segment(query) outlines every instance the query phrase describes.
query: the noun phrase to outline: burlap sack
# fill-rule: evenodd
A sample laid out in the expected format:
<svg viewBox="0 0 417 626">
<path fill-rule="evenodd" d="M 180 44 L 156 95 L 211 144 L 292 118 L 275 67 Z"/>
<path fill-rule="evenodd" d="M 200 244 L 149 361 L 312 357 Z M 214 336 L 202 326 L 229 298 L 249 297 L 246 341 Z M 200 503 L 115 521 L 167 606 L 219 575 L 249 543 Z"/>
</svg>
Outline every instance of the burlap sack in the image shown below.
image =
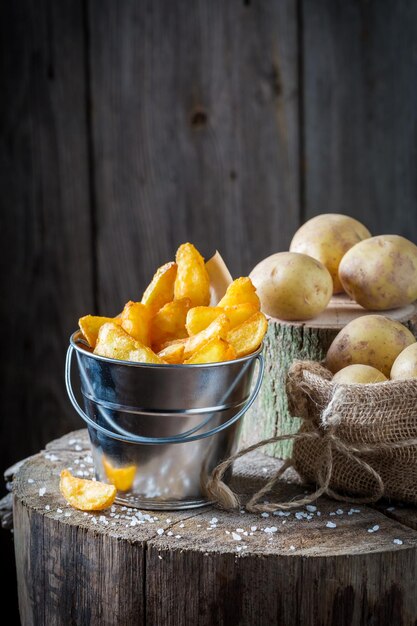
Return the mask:
<svg viewBox="0 0 417 626">
<path fill-rule="evenodd" d="M 342 493 L 359 495 L 370 501 L 379 499 L 382 495 L 398 500 L 417 504 L 417 380 L 397 381 L 367 385 L 338 385 L 330 381 L 332 376 L 328 370 L 315 362 L 295 362 L 288 375 L 287 390 L 291 414 L 304 419 L 299 433 L 316 433 L 318 438 L 297 438 L 294 443 L 292 462 L 297 471 L 305 480 L 316 483 L 322 483 L 331 462 L 329 489 Z"/>
<path fill-rule="evenodd" d="M 369 385 L 338 385 L 332 382 L 332 374 L 317 362 L 294 362 L 288 374 L 287 391 L 291 415 L 303 420 L 298 433 L 291 435 L 277 435 L 257 443 L 237 453 L 217 466 L 207 482 L 207 495 L 224 508 L 231 509 L 240 506 L 239 497 L 223 480 L 226 472 L 239 457 L 266 445 L 287 439 L 294 439 L 293 456 L 280 466 L 273 477 L 247 501 L 246 508 L 252 512 L 288 510 L 311 503 L 324 494 L 339 500 L 354 502 L 375 502 L 383 496 L 417 505 L 417 380 L 391 381 Z M 289 467 L 294 467 L 304 480 L 315 484 L 316 491 L 287 502 L 273 502 L 264 500 Z"/>
</svg>

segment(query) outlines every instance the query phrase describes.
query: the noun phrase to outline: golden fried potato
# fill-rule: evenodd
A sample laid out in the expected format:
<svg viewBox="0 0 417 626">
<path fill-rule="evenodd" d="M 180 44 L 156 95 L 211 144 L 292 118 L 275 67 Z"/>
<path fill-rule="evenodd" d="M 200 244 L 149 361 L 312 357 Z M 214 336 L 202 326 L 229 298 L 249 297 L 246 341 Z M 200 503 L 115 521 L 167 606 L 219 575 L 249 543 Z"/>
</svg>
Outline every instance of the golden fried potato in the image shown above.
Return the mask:
<svg viewBox="0 0 417 626">
<path fill-rule="evenodd" d="M 170 262 L 158 268 L 151 282 L 143 294 L 141 302 L 149 307 L 154 314 L 163 306 L 174 299 L 174 285 L 177 273 L 177 264 L 174 262 Z"/>
<path fill-rule="evenodd" d="M 197 351 L 193 353 L 191 357 L 185 361 L 185 364 L 195 364 L 212 363 L 226 361 L 236 358 L 236 354 L 232 346 L 222 339 L 217 338 L 213 338 L 201 346 Z"/>
<path fill-rule="evenodd" d="M 121 315 L 121 326 L 128 334 L 146 346 L 150 346 L 150 326 L 152 314 L 150 308 L 146 305 L 142 303 L 129 301 L 125 306 Z"/>
<path fill-rule="evenodd" d="M 94 354 L 110 358 L 136 362 L 151 363 L 164 363 L 149 347 L 145 346 L 136 340 L 127 333 L 121 327 L 114 323 L 106 323 L 100 329 L 96 346 L 94 350 Z"/>
<path fill-rule="evenodd" d="M 99 331 L 102 325 L 109 322 L 113 322 L 120 325 L 120 318 L 113 318 L 97 316 L 87 315 L 80 318 L 78 323 L 81 331 L 84 337 L 88 343 L 90 347 L 94 348 L 96 344 Z"/>
<path fill-rule="evenodd" d="M 104 456 L 103 459 L 103 466 L 107 477 L 110 483 L 115 486 L 118 491 L 127 491 L 132 488 L 137 469 L 137 465 L 132 465 L 121 467 L 114 467 L 111 461 Z"/>
<path fill-rule="evenodd" d="M 184 342 L 172 342 L 164 348 L 158 352 L 158 356 L 166 363 L 171 364 L 179 364 L 183 363 L 184 347 Z"/>
<path fill-rule="evenodd" d="M 193 306 L 208 305 L 210 301 L 210 282 L 208 273 L 204 263 L 204 259 L 195 247 L 189 243 L 184 243 L 178 249 L 176 255 L 176 260 L 178 268 L 174 289 L 174 295 L 176 300 L 184 298 L 189 298 Z"/>
<path fill-rule="evenodd" d="M 192 354 L 198 350 L 209 341 L 214 338 L 221 339 L 225 339 L 230 327 L 230 322 L 227 316 L 223 313 L 215 319 L 208 327 L 197 334 L 192 336 L 187 339 L 184 345 L 184 358 L 189 359 Z"/>
<path fill-rule="evenodd" d="M 259 311 L 247 320 L 238 326 L 229 331 L 225 339 L 231 344 L 235 351 L 238 359 L 255 351 L 260 346 L 262 342 L 268 327 L 268 323 L 264 314 Z"/>
<path fill-rule="evenodd" d="M 80 510 L 87 511 L 103 510 L 112 505 L 115 499 L 117 491 L 115 486 L 96 481 L 74 477 L 67 469 L 63 469 L 60 475 L 60 492 L 68 503 L 75 508 Z"/>
<path fill-rule="evenodd" d="M 258 311 L 257 307 L 251 303 L 245 303 L 233 306 L 227 306 L 223 308 L 218 306 L 200 307 L 194 307 L 189 310 L 187 314 L 186 326 L 189 336 L 193 335 L 203 330 L 215 319 L 220 315 L 225 313 L 229 319 L 230 323 L 230 329 L 240 324 Z"/>
<path fill-rule="evenodd" d="M 224 307 L 234 306 L 245 303 L 250 303 L 256 306 L 256 310 L 260 311 L 260 300 L 256 293 L 256 290 L 250 278 L 248 277 L 242 277 L 233 281 L 227 289 L 226 293 L 220 301 L 217 306 Z"/>
<path fill-rule="evenodd" d="M 190 298 L 184 298 L 182 299 L 173 301 L 166 304 L 160 309 L 151 322 L 151 346 L 157 351 L 161 350 L 163 346 L 166 342 L 187 337 L 187 331 L 185 326 L 187 314 L 191 304 Z"/>
</svg>

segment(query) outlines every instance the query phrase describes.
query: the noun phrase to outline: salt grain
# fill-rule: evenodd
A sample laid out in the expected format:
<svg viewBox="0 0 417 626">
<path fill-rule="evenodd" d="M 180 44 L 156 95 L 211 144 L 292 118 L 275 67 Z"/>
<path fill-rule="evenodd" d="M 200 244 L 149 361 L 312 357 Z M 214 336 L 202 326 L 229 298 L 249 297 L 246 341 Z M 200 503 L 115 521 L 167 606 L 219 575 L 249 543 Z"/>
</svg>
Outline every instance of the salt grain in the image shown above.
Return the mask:
<svg viewBox="0 0 417 626">
<path fill-rule="evenodd" d="M 164 529 L 160 528 L 158 529 L 157 530 L 157 534 L 159 535 L 163 535 L 164 533 Z"/>
<path fill-rule="evenodd" d="M 257 530 L 257 526 L 251 526 L 251 531 L 255 532 Z"/>
<path fill-rule="evenodd" d="M 167 518 L 166 521 L 167 524 L 171 523 L 171 519 L 169 518 Z"/>
<path fill-rule="evenodd" d="M 368 528 L 368 532 L 371 533 L 373 533 L 379 530 L 379 525 L 375 525 L 371 528 Z"/>
<path fill-rule="evenodd" d="M 215 517 L 213 517 L 210 522 L 212 524 L 216 524 L 218 521 L 219 520 Z"/>
<path fill-rule="evenodd" d="M 306 505 L 306 510 L 310 512 L 311 513 L 315 512 L 317 509 L 317 507 L 313 505 Z"/>
<path fill-rule="evenodd" d="M 82 449 L 83 448 L 79 445 L 75 445 L 74 449 L 77 451 L 81 451 Z"/>
<path fill-rule="evenodd" d="M 184 523 L 180 523 L 182 524 L 179 524 L 179 528 L 184 528 Z"/>
<path fill-rule="evenodd" d="M 240 541 L 242 539 L 240 535 L 234 532 L 232 532 L 232 538 L 236 541 Z"/>
<path fill-rule="evenodd" d="M 386 511 L 391 512 L 395 510 L 395 507 L 391 506 L 387 508 Z"/>
<path fill-rule="evenodd" d="M 30 478 L 26 481 L 31 484 L 34 483 L 34 479 Z"/>
<path fill-rule="evenodd" d="M 244 531 L 244 529 L 242 528 L 238 528 L 237 527 L 236 532 L 241 533 L 245 532 Z"/>
<path fill-rule="evenodd" d="M 336 528 L 336 523 L 330 521 L 326 523 L 326 527 L 331 528 Z"/>
<path fill-rule="evenodd" d="M 43 487 L 39 489 L 39 496 L 42 496 L 40 497 L 44 496 L 45 492 L 46 494 L 46 487 Z"/>
<path fill-rule="evenodd" d="M 343 514 L 343 510 L 341 509 L 337 509 L 336 512 L 337 515 L 341 515 Z"/>
<path fill-rule="evenodd" d="M 264 512 L 260 515 L 264 518 L 268 518 L 269 517 L 269 513 L 265 512 Z"/>
<path fill-rule="evenodd" d="M 61 514 L 63 512 L 62 509 L 58 508 L 56 512 L 59 514 Z"/>
<path fill-rule="evenodd" d="M 168 531 L 167 534 L 168 536 L 172 536 L 173 534 L 173 532 L 172 531 Z"/>
<path fill-rule="evenodd" d="M 295 550 L 296 549 L 294 545 L 292 545 L 288 548 L 291 550 Z"/>
<path fill-rule="evenodd" d="M 395 539 L 394 538 L 393 543 L 397 545 L 402 545 L 403 543 L 404 542 L 400 539 Z"/>
<path fill-rule="evenodd" d="M 45 508 L 48 512 L 50 509 L 50 505 L 46 505 Z"/>
<path fill-rule="evenodd" d="M 180 539 L 183 537 L 180 535 L 176 535 L 175 537 L 176 539 Z"/>
</svg>

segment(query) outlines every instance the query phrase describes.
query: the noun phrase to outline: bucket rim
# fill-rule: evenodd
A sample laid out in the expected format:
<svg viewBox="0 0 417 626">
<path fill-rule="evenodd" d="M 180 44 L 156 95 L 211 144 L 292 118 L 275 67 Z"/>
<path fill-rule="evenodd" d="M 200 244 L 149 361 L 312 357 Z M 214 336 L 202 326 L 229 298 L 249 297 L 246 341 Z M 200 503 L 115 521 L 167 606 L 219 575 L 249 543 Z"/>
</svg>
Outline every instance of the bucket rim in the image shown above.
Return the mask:
<svg viewBox="0 0 417 626">
<path fill-rule="evenodd" d="M 232 365 L 246 362 L 256 358 L 263 350 L 263 341 L 257 350 L 245 356 L 227 361 L 214 362 L 210 363 L 192 364 L 173 364 L 165 363 L 161 364 L 155 363 L 147 363 L 127 361 L 119 359 L 115 359 L 94 354 L 85 344 L 81 343 L 82 335 L 81 330 L 75 330 L 70 336 L 70 345 L 78 352 L 89 358 L 117 365 L 123 365 L 138 368 L 146 368 L 170 370 L 175 369 L 179 370 L 190 369 L 201 369 Z"/>
</svg>

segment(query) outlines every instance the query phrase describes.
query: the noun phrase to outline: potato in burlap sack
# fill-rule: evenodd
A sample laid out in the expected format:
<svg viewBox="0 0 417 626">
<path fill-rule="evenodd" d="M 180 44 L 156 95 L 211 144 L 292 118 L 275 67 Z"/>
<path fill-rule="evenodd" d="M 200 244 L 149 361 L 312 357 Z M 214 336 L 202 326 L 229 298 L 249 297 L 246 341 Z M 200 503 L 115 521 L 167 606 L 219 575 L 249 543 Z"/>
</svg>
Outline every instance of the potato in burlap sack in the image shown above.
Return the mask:
<svg viewBox="0 0 417 626">
<path fill-rule="evenodd" d="M 295 362 L 288 373 L 287 390 L 291 415 L 303 418 L 299 434 L 305 433 L 307 437 L 295 438 L 292 461 L 295 468 L 304 479 L 321 485 L 328 483 L 326 491 L 329 495 L 349 494 L 362 496 L 364 501 L 376 501 L 382 496 L 417 504 L 417 379 L 412 380 L 390 381 L 365 385 L 361 384 L 339 385 L 332 382 L 332 374 L 317 362 Z"/>
</svg>

